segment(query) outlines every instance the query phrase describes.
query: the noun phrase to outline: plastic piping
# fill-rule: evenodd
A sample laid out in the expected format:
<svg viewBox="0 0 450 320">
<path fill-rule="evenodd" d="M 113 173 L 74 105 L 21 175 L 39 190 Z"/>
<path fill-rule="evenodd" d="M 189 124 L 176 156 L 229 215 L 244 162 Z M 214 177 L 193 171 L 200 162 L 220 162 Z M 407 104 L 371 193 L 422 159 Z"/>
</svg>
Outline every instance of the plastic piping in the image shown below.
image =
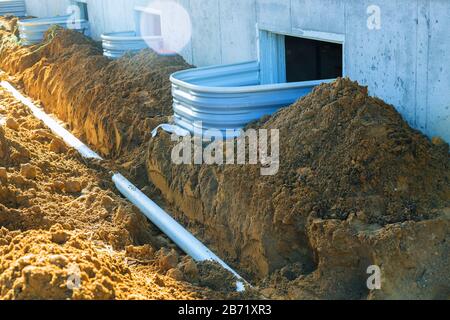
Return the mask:
<svg viewBox="0 0 450 320">
<path fill-rule="evenodd" d="M 52 132 L 63 139 L 66 144 L 72 147 L 78 151 L 83 157 L 93 159 L 97 159 L 101 160 L 102 158 L 69 132 L 69 131 L 63 128 L 60 124 L 47 114 L 39 108 L 33 104 L 31 100 L 25 97 L 18 91 L 9 83 L 3 80 L 0 84 L 3 88 L 10 92 L 14 97 L 25 105 L 31 110 L 35 117 L 42 121 L 49 127 Z"/>
<path fill-rule="evenodd" d="M 237 291 L 241 292 L 245 290 L 244 281 L 242 277 L 191 234 L 169 215 L 156 204 L 147 197 L 124 177 L 120 174 L 115 174 L 112 179 L 119 191 L 130 201 L 165 234 L 187 254 L 197 261 L 214 261 L 218 263 L 224 268 L 231 272 L 237 279 Z"/>
<path fill-rule="evenodd" d="M 111 178 L 118 190 L 132 203 L 154 224 L 187 254 L 195 260 L 199 262 L 206 261 L 214 261 L 220 264 L 224 268 L 229 271 L 238 279 L 236 283 L 236 289 L 239 293 L 245 291 L 245 285 L 247 282 L 235 271 L 183 227 L 174 219 L 144 194 L 121 174 L 117 173 Z M 24 96 L 8 82 L 2 81 L 0 85 L 31 110 L 35 117 L 43 121 L 49 127 L 52 132 L 60 137 L 71 147 L 77 150 L 82 156 L 86 158 L 102 160 L 102 158 L 65 129 L 52 118 L 35 105 L 34 105 L 30 99 Z"/>
</svg>

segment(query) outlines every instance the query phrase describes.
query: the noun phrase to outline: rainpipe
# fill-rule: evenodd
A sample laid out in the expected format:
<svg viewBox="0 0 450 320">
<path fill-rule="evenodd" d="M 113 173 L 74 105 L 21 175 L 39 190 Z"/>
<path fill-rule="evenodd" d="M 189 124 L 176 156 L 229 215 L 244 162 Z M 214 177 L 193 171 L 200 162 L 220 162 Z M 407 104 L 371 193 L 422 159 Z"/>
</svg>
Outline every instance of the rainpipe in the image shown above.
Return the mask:
<svg viewBox="0 0 450 320">
<path fill-rule="evenodd" d="M 213 261 L 218 263 L 224 268 L 230 272 L 237 278 L 236 289 L 239 293 L 245 291 L 245 284 L 248 284 L 241 276 L 222 260 L 204 245 L 180 224 L 154 202 L 150 199 L 120 173 L 114 173 L 112 179 L 117 189 L 132 203 L 154 224 L 187 254 L 193 258 L 196 262 Z M 34 104 L 30 99 L 24 96 L 7 81 L 1 81 L 0 86 L 9 92 L 18 100 L 28 107 L 33 112 L 34 116 L 45 123 L 53 133 L 62 138 L 67 145 L 77 150 L 84 158 L 102 160 L 102 158 L 67 130 L 63 128 L 60 124 Z"/>
</svg>

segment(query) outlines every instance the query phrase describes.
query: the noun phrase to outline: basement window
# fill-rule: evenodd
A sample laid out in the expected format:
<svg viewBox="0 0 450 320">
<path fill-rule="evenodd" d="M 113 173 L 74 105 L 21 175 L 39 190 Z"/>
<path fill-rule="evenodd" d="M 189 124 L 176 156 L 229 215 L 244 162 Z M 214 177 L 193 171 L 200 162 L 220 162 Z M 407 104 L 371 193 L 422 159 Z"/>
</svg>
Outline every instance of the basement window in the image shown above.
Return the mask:
<svg viewBox="0 0 450 320">
<path fill-rule="evenodd" d="M 80 18 L 80 19 L 87 20 L 88 22 L 89 18 L 88 9 L 88 4 L 87 6 L 86 0 L 82 0 L 78 1 L 76 0 L 75 3 L 75 5 L 79 8 Z"/>
<path fill-rule="evenodd" d="M 300 30 L 297 37 L 295 31 L 289 35 L 260 29 L 259 36 L 259 48 L 260 76 L 261 84 L 269 84 L 327 80 L 343 76 L 345 72 L 343 61 L 344 35 L 314 31 Z"/>
<path fill-rule="evenodd" d="M 145 34 L 147 34 L 153 36 L 160 36 L 162 35 L 161 20 L 161 16 L 157 14 L 155 14 L 145 13 L 145 17 L 143 20 L 143 30 L 145 30 Z"/>
<path fill-rule="evenodd" d="M 343 75 L 343 55 L 342 44 L 308 39 L 289 36 L 285 36 L 286 73 L 286 82 L 296 82 L 316 80 L 334 79 Z"/>
<path fill-rule="evenodd" d="M 162 25 L 161 12 L 157 10 L 151 8 L 145 7 L 136 7 L 135 9 L 136 15 L 135 20 L 137 33 L 143 36 L 162 36 Z"/>
</svg>

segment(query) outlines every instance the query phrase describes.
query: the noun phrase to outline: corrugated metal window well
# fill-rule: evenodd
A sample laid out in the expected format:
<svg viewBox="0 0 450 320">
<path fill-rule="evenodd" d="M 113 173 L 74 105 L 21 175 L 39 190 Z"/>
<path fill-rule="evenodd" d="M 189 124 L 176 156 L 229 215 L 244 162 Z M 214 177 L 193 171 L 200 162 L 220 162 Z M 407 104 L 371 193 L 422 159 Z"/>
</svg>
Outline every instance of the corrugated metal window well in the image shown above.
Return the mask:
<svg viewBox="0 0 450 320">
<path fill-rule="evenodd" d="M 26 16 L 26 5 L 24 0 L 4 0 L 0 1 L 0 15 L 2 16 L 11 15 L 15 16 L 20 17 Z"/>
<path fill-rule="evenodd" d="M 152 11 L 150 8 L 137 6 L 134 10 L 134 16 L 135 30 L 130 31 L 126 31 L 105 33 L 101 35 L 104 54 L 104 56 L 114 59 L 118 59 L 126 54 L 134 54 L 146 48 L 150 48 L 159 54 L 163 54 L 163 49 L 164 43 L 162 34 L 161 19 L 161 15 L 155 10 Z"/>
</svg>

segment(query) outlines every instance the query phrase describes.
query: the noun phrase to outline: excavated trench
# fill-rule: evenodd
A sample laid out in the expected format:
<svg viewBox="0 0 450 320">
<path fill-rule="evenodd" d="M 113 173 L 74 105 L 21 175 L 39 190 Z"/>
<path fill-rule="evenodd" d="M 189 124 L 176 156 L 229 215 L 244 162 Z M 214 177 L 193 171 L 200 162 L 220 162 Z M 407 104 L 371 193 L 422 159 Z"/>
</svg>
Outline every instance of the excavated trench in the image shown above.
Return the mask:
<svg viewBox="0 0 450 320">
<path fill-rule="evenodd" d="M 334 83 L 320 86 L 311 94 L 288 108 L 251 126 L 255 128 L 279 129 L 281 138 L 281 164 L 279 174 L 262 178 L 259 166 L 243 166 L 173 165 L 170 156 L 174 144 L 164 132 L 152 140 L 150 133 L 158 125 L 166 122 L 172 113 L 169 75 L 175 71 L 191 67 L 179 57 L 159 57 L 148 51 L 114 61 L 103 58 L 99 45 L 75 32 L 58 30 L 41 45 L 25 48 L 18 47 L 7 32 L 3 34 L 0 55 L 0 67 L 14 76 L 30 96 L 41 101 L 46 110 L 66 122 L 75 134 L 113 162 L 152 197 L 164 201 L 177 218 L 224 259 L 259 283 L 265 296 L 273 298 L 446 298 L 450 295 L 449 274 L 450 163 L 447 144 L 437 138 L 431 141 L 408 126 L 394 108 L 377 99 L 369 97 L 367 90 L 347 79 L 339 79 Z M 382 268 L 382 290 L 369 291 L 366 284 L 367 268 L 373 264 Z"/>
<path fill-rule="evenodd" d="M 226 297 L 226 290 L 232 291 L 232 283 L 225 273 L 204 264 L 198 265 L 177 250 L 173 244 L 146 221 L 140 213 L 115 192 L 107 170 L 97 162 L 87 162 L 54 135 L 6 90 L 0 88 L 0 179 L 0 299 L 193 299 Z M 221 287 L 229 288 L 224 291 L 219 289 L 219 278 Z M 207 280 L 215 275 L 215 281 Z M 73 280 L 71 288 L 67 282 Z"/>
</svg>

